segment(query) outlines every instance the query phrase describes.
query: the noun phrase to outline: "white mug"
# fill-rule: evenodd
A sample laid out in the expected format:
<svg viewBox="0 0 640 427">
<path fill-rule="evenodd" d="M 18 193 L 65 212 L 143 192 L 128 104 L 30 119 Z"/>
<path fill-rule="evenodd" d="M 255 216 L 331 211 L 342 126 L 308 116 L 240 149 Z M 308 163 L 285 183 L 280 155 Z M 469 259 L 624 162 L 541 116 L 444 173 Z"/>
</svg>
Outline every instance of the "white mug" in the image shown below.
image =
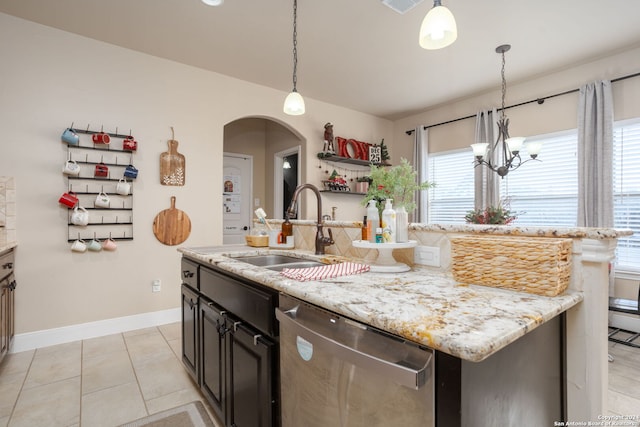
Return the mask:
<svg viewBox="0 0 640 427">
<path fill-rule="evenodd" d="M 88 211 L 84 208 L 80 206 L 76 206 L 71 216 L 71 223 L 75 225 L 84 226 L 88 225 L 89 221 L 89 215 Z"/>
<path fill-rule="evenodd" d="M 116 193 L 120 194 L 121 195 L 128 195 L 130 192 L 131 184 L 127 182 L 125 178 L 121 178 L 123 179 L 120 179 L 116 186 Z"/>
<path fill-rule="evenodd" d="M 71 250 L 74 252 L 85 252 L 87 249 L 86 243 L 81 239 L 77 239 L 79 240 L 74 241 L 72 245 L 71 246 Z"/>
<path fill-rule="evenodd" d="M 76 162 L 72 160 L 68 160 L 64 165 L 62 170 L 63 174 L 76 176 L 79 175 L 80 171 L 80 167 Z"/>
<path fill-rule="evenodd" d="M 110 204 L 110 200 L 109 196 L 105 193 L 104 192 L 100 192 L 96 197 L 95 204 L 94 202 L 95 207 L 100 208 L 109 208 Z"/>
</svg>

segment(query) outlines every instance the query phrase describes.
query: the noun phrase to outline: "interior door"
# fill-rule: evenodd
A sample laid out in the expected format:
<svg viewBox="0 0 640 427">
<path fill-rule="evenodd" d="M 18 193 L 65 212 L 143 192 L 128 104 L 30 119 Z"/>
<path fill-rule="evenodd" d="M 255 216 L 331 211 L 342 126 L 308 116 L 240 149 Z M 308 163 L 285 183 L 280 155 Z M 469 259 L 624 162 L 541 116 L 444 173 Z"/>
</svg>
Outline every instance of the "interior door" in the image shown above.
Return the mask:
<svg viewBox="0 0 640 427">
<path fill-rule="evenodd" d="M 245 242 L 244 235 L 248 233 L 250 229 L 252 213 L 251 205 L 252 193 L 252 156 L 240 154 L 224 153 L 223 168 L 223 244 L 240 244 Z"/>
</svg>

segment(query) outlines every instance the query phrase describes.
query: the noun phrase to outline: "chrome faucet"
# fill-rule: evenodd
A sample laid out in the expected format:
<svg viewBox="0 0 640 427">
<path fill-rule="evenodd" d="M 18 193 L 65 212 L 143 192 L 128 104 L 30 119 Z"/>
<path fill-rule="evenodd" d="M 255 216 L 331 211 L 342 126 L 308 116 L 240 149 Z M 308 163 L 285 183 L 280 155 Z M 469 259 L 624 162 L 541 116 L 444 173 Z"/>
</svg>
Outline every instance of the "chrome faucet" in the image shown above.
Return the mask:
<svg viewBox="0 0 640 427">
<path fill-rule="evenodd" d="M 334 242 L 331 229 L 328 229 L 329 237 L 325 237 L 323 233 L 322 204 L 321 195 L 317 187 L 311 184 L 303 184 L 296 187 L 293 194 L 291 202 L 287 210 L 289 217 L 295 217 L 297 208 L 297 200 L 300 192 L 306 188 L 312 190 L 316 196 L 317 200 L 317 228 L 315 242 L 315 255 L 321 255 L 325 253 L 325 247 L 334 244 Z"/>
</svg>

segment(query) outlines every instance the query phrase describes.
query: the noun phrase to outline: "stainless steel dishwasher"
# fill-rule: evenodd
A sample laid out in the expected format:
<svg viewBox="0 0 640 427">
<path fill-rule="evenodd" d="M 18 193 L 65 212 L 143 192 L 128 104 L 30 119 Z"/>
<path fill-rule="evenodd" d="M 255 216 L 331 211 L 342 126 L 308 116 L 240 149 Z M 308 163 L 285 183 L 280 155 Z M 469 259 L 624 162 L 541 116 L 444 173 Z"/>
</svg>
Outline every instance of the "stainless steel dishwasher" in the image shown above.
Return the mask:
<svg viewBox="0 0 640 427">
<path fill-rule="evenodd" d="M 381 426 L 425 427 L 434 426 L 434 358 L 433 351 L 371 327 L 340 316 L 297 299 L 280 294 L 279 308 L 275 312 L 280 324 L 281 411 L 283 427 L 334 427 Z"/>
</svg>

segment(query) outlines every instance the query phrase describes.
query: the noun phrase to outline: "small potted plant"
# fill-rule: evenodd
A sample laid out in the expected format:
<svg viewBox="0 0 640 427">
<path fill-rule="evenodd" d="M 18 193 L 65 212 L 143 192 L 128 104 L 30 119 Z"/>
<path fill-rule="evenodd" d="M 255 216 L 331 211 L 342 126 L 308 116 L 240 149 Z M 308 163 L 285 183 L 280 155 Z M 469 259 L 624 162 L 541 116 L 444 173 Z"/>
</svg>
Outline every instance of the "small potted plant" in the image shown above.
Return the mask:
<svg viewBox="0 0 640 427">
<path fill-rule="evenodd" d="M 380 215 L 384 207 L 385 199 L 393 199 L 393 207 L 402 207 L 409 213 L 413 212 L 416 208 L 415 199 L 415 192 L 419 190 L 424 190 L 432 187 L 434 185 L 426 181 L 418 184 L 417 173 L 406 159 L 402 158 L 400 165 L 390 167 L 371 165 L 370 182 L 369 188 L 361 204 L 365 207 L 371 199 L 375 199 Z"/>
<path fill-rule="evenodd" d="M 356 186 L 356 192 L 361 193 L 367 193 L 372 180 L 373 179 L 369 176 L 365 176 L 361 177 L 357 177 L 356 180 L 357 181 Z"/>
<path fill-rule="evenodd" d="M 504 208 L 501 203 L 497 206 L 490 206 L 484 209 L 476 209 L 468 211 L 465 216 L 465 220 L 467 223 L 480 224 L 507 225 L 517 219 L 517 216 L 508 209 Z"/>
</svg>

